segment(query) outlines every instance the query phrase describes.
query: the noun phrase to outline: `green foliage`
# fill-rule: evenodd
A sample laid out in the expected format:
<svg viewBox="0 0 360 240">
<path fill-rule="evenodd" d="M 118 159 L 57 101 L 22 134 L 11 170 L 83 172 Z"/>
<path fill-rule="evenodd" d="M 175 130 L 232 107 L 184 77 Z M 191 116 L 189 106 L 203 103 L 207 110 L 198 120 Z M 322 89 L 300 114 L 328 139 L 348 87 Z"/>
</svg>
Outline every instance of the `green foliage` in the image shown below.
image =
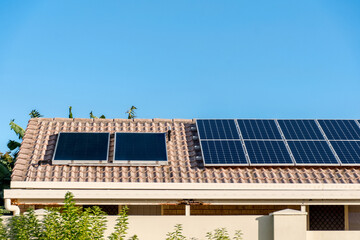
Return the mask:
<svg viewBox="0 0 360 240">
<path fill-rule="evenodd" d="M 177 224 L 176 226 L 175 224 L 174 231 L 172 232 L 168 232 L 166 236 L 167 236 L 166 240 L 185 240 L 186 238 L 182 233 L 183 229 L 181 224 Z"/>
<path fill-rule="evenodd" d="M 90 118 L 93 119 L 97 119 L 99 117 L 94 116 L 92 110 L 90 113 Z"/>
<path fill-rule="evenodd" d="M 36 118 L 43 117 L 43 115 L 42 115 L 35 109 L 33 110 L 29 113 L 29 114 L 31 118 Z"/>
<path fill-rule="evenodd" d="M 8 239 L 15 240 L 21 240 L 40 239 L 41 235 L 41 225 L 38 219 L 37 219 L 33 209 L 31 209 L 22 215 L 10 218 L 7 229 L 8 228 L 9 230 L 7 235 Z"/>
<path fill-rule="evenodd" d="M 225 228 L 218 228 L 213 231 L 214 232 L 209 232 L 206 234 L 206 238 L 209 240 L 232 240 L 230 239 L 237 240 L 242 240 L 242 234 L 240 230 L 237 230 L 235 233 L 235 235 L 232 239 L 230 236 L 228 232 Z"/>
<path fill-rule="evenodd" d="M 230 236 L 228 232 L 225 228 L 218 228 L 211 232 L 207 232 L 206 237 L 206 239 L 211 240 L 242 240 L 242 232 L 239 230 L 235 231 L 234 237 L 232 239 Z M 186 240 L 187 238 L 182 234 L 183 229 L 181 224 L 177 224 L 174 228 L 174 231 L 172 232 L 167 233 L 167 237 L 166 240 Z M 190 240 L 194 240 L 197 238 L 190 238 Z"/>
<path fill-rule="evenodd" d="M 57 237 L 62 235 L 62 225 L 61 221 L 58 220 L 61 219 L 59 211 L 59 209 L 54 208 L 48 211 L 48 213 L 44 216 L 43 223 L 43 230 L 42 237 L 43 239 L 54 240 L 58 239 L 59 238 Z"/>
<path fill-rule="evenodd" d="M 14 122 L 14 118 L 13 120 L 11 120 L 9 124 L 11 129 L 12 129 L 19 138 L 20 139 L 22 139 L 24 136 L 25 132 L 26 131 Z"/>
<path fill-rule="evenodd" d="M 11 171 L 15 160 L 13 156 L 11 156 L 10 152 L 6 152 L 5 154 L 0 152 L 0 172 L 0 176 L 9 175 L 9 176 L 11 175 Z M 4 170 L 1 167 L 2 166 L 3 166 L 7 169 L 5 174 Z"/>
<path fill-rule="evenodd" d="M 109 239 L 111 240 L 124 240 L 127 233 L 128 227 L 128 214 L 127 216 L 128 211 L 128 207 L 126 206 L 124 206 L 121 210 L 118 217 L 116 221 L 117 222 L 114 229 L 116 230 L 109 236 Z M 133 236 L 133 239 L 137 239 L 137 236 Z"/>
<path fill-rule="evenodd" d="M 3 219 L 1 217 L 3 214 L 3 209 L 0 209 L 0 240 L 4 240 L 7 239 L 7 231 L 5 226 L 3 222 Z"/>
<path fill-rule="evenodd" d="M 18 148 L 20 148 L 21 143 L 14 140 L 9 140 L 7 144 L 7 147 L 10 148 L 8 149 L 12 151 Z"/>
<path fill-rule="evenodd" d="M 139 240 L 138 236 L 137 235 L 133 235 L 133 236 L 128 239 L 130 240 Z"/>
<path fill-rule="evenodd" d="M 69 118 L 73 118 L 72 110 L 72 106 L 69 106 Z"/>
<path fill-rule="evenodd" d="M 134 106 L 133 106 L 125 113 L 128 114 L 128 119 L 134 119 L 136 117 L 135 112 L 136 109 L 138 109 Z"/>
<path fill-rule="evenodd" d="M 93 114 L 92 110 L 90 113 L 90 118 L 93 119 L 97 119 L 98 117 L 94 115 Z M 105 115 L 102 115 L 98 118 L 102 119 L 106 119 Z"/>
<path fill-rule="evenodd" d="M 43 239 L 56 240 L 54 239 L 74 240 L 99 239 L 103 239 L 103 235 L 104 233 L 106 220 L 105 219 L 105 213 L 98 207 L 89 208 L 84 210 L 80 207 L 76 206 L 75 205 L 74 197 L 72 193 L 68 192 L 65 196 L 64 206 L 59 208 L 54 208 L 47 210 L 50 212 L 44 217 L 43 224 L 44 224 Z"/>
</svg>

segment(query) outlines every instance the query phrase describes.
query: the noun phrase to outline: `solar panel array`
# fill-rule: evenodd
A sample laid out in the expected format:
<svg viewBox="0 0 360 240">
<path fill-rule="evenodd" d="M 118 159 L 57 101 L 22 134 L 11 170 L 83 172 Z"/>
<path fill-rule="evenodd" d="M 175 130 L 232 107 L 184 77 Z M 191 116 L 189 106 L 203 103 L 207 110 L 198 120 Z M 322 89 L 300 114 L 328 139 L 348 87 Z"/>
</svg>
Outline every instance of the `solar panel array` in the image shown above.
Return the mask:
<svg viewBox="0 0 360 240">
<path fill-rule="evenodd" d="M 360 165 L 360 120 L 281 120 L 233 119 L 201 119 L 196 121 L 203 158 L 205 166 L 236 165 L 350 165 Z"/>
</svg>

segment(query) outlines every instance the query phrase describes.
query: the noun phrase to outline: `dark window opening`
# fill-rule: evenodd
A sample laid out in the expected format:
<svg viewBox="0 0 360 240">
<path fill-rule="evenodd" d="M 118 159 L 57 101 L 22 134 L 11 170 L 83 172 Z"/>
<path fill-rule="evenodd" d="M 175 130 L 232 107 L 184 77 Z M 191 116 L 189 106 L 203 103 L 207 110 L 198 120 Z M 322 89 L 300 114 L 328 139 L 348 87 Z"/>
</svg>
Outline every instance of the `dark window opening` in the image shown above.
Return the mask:
<svg viewBox="0 0 360 240">
<path fill-rule="evenodd" d="M 309 220 L 310 230 L 344 230 L 345 228 L 345 215 L 344 206 L 334 205 L 324 205 L 318 206 L 314 205 L 309 207 Z"/>
</svg>

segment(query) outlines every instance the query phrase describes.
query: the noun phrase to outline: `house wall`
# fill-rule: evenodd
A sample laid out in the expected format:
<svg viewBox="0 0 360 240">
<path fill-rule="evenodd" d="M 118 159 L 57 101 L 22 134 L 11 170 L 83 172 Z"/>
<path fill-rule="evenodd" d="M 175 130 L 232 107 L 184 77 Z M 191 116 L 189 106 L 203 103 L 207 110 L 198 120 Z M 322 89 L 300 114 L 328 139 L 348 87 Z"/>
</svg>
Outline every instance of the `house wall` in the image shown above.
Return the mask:
<svg viewBox="0 0 360 240">
<path fill-rule="evenodd" d="M 198 239 L 205 239 L 206 233 L 217 228 L 226 228 L 232 236 L 237 229 L 242 231 L 244 240 L 336 240 L 349 240 L 360 239 L 360 231 L 306 231 L 306 213 L 292 210 L 283 210 L 267 215 L 252 215 L 230 216 L 129 216 L 129 224 L 128 237 L 136 234 L 142 240 L 157 240 L 166 239 L 166 234 L 173 231 L 176 224 L 182 224 L 183 228 L 183 234 L 189 238 L 194 236 Z M 107 229 L 105 232 L 106 237 L 111 234 L 116 223 L 117 216 L 107 216 Z M 2 219 L 7 219 L 11 216 L 3 216 Z"/>
<path fill-rule="evenodd" d="M 360 231 L 307 231 L 306 234 L 306 240 L 340 240 L 338 239 L 345 240 L 353 240 L 360 239 Z"/>
<path fill-rule="evenodd" d="M 360 206 L 358 205 L 350 206 L 352 205 L 348 206 L 348 212 L 349 226 L 349 230 L 360 230 Z"/>
<path fill-rule="evenodd" d="M 168 232 L 172 232 L 176 224 L 183 224 L 183 234 L 189 238 L 194 237 L 200 239 L 205 239 L 206 233 L 215 229 L 224 227 L 233 235 L 236 230 L 241 230 L 243 234 L 243 239 L 256 240 L 273 240 L 272 223 L 272 216 L 265 216 L 254 215 L 250 216 L 192 216 L 188 217 L 184 216 L 129 216 L 129 224 L 128 237 L 129 237 L 135 234 L 142 240 L 158 240 L 165 239 Z M 108 228 L 106 232 L 106 235 L 110 234 L 115 224 L 116 216 L 107 216 L 108 224 Z"/>
</svg>

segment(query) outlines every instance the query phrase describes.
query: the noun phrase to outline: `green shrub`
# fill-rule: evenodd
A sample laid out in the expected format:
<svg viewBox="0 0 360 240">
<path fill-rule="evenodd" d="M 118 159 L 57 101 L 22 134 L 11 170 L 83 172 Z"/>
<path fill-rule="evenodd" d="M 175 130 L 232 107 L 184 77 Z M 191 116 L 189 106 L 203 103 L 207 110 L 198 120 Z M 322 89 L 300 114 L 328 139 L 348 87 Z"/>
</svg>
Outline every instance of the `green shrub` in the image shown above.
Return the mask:
<svg viewBox="0 0 360 240">
<path fill-rule="evenodd" d="M 99 207 L 94 207 L 83 210 L 82 207 L 76 206 L 75 205 L 74 197 L 72 193 L 68 192 L 65 196 L 64 206 L 59 208 L 54 208 L 48 209 L 49 213 L 44 216 L 43 223 L 43 229 L 42 238 L 51 240 L 55 239 L 72 240 L 99 239 L 103 239 L 106 225 L 105 214 Z"/>
<path fill-rule="evenodd" d="M 6 231 L 3 232 L 3 236 L 7 236 L 8 239 L 21 240 L 36 239 L 40 239 L 41 237 L 41 225 L 35 214 L 33 209 L 29 209 L 25 214 L 11 217 L 7 225 L 7 229 L 10 229 L 8 230 L 6 235 Z"/>
<path fill-rule="evenodd" d="M 187 238 L 183 235 L 182 231 L 183 229 L 181 224 L 177 224 L 176 226 L 175 224 L 174 230 L 173 232 L 169 232 L 167 235 L 167 236 L 166 240 L 184 240 Z"/>
<path fill-rule="evenodd" d="M 109 237 L 110 240 L 124 240 L 126 236 L 128 228 L 128 210 L 129 210 L 127 206 L 124 206 L 120 211 L 120 212 L 116 221 L 115 230 Z M 129 240 L 138 240 L 138 239 L 137 235 L 135 235 L 131 237 L 130 236 Z"/>
</svg>

